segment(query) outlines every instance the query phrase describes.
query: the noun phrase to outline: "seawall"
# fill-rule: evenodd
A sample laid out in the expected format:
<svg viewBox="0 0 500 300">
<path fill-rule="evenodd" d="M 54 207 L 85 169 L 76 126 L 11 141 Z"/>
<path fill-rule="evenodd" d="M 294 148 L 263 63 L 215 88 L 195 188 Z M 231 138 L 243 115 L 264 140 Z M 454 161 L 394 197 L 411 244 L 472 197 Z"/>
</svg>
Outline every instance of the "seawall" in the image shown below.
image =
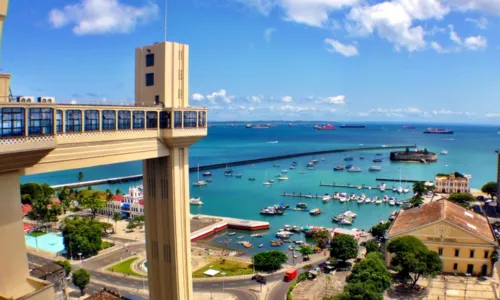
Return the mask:
<svg viewBox="0 0 500 300">
<path fill-rule="evenodd" d="M 416 145 L 404 145 L 400 146 L 374 147 L 363 147 L 353 148 L 337 149 L 317 151 L 299 153 L 275 156 L 253 159 L 224 163 L 201 166 L 199 166 L 200 171 L 225 168 L 227 166 L 238 166 L 279 160 L 300 157 L 336 153 L 363 151 L 384 150 L 416 148 Z M 69 188 L 83 187 L 96 185 L 117 183 L 141 180 L 143 175 L 141 174 L 136 175 L 88 181 L 56 185 L 53 185 L 52 188 L 71 187 Z M 192 167 L 188 170 L 191 172 L 197 171 L 198 167 Z"/>
</svg>

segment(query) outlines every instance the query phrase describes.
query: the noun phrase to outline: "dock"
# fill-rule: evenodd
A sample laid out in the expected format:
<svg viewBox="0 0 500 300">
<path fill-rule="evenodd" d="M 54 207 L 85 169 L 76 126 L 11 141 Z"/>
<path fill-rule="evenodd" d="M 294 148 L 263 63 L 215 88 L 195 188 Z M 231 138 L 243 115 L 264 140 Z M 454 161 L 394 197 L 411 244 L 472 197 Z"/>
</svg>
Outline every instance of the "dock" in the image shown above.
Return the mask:
<svg viewBox="0 0 500 300">
<path fill-rule="evenodd" d="M 74 188 L 92 186 L 103 184 L 122 183 L 132 181 L 142 180 L 143 176 L 141 173 L 137 175 L 126 176 L 120 177 L 103 179 L 88 181 L 83 181 L 79 182 L 55 185 L 50 186 L 54 189 L 66 187 L 70 188 Z"/>
<path fill-rule="evenodd" d="M 307 198 L 321 198 L 324 196 L 322 195 L 315 194 L 309 193 L 310 194 L 302 193 L 285 193 L 284 191 L 281 195 L 281 196 L 286 197 L 290 197 Z"/>
<path fill-rule="evenodd" d="M 215 234 L 220 231 L 225 230 L 229 228 L 243 230 L 254 231 L 261 230 L 265 230 L 270 228 L 270 223 L 263 221 L 258 221 L 242 219 L 234 218 L 223 217 L 219 217 L 204 215 L 196 215 L 192 217 L 198 220 L 209 219 L 217 219 L 217 222 L 214 223 L 195 231 L 191 233 L 191 242 L 193 242 L 201 239 Z"/>
<path fill-rule="evenodd" d="M 339 184 L 331 183 L 333 184 L 324 183 L 320 183 L 320 186 L 324 187 L 343 188 L 353 188 L 358 189 L 359 185 L 345 184 Z M 377 186 L 371 186 L 361 185 L 361 188 L 364 189 L 373 189 L 377 190 L 380 188 Z"/>
<path fill-rule="evenodd" d="M 427 180 L 419 180 L 401 179 L 394 179 L 380 178 L 376 178 L 376 181 L 387 182 L 403 182 L 408 183 L 423 182 L 427 182 Z"/>
</svg>

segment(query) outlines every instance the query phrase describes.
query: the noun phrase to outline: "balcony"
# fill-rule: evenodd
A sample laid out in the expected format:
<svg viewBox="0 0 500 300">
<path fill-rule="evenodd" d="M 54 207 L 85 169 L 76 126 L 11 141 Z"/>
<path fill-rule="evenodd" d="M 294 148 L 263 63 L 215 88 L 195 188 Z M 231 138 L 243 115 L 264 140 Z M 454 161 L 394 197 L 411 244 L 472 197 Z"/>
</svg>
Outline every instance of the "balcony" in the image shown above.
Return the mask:
<svg viewBox="0 0 500 300">
<path fill-rule="evenodd" d="M 150 158 L 168 155 L 168 147 L 188 147 L 201 138 L 207 135 L 207 108 L 168 108 L 154 107 L 77 105 L 38 103 L 24 103 L 11 102 L 0 104 L 0 168 L 7 170 L 21 169 L 43 163 L 54 163 L 62 161 L 75 161 L 75 167 L 93 166 L 84 159 L 107 158 L 104 162 L 111 163 Z M 42 170 L 29 170 L 23 174 L 37 173 Z M 53 171 L 60 168 L 49 167 L 43 171 Z M 12 156 L 17 156 L 15 165 Z"/>
</svg>

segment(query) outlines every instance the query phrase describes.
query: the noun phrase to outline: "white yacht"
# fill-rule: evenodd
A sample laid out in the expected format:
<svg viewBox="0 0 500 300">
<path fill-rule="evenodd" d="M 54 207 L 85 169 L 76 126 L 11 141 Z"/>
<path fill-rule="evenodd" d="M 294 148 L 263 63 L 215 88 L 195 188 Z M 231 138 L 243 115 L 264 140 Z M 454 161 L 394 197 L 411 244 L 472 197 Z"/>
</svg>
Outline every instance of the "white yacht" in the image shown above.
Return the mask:
<svg viewBox="0 0 500 300">
<path fill-rule="evenodd" d="M 207 181 L 203 180 L 200 180 L 199 163 L 198 165 L 198 173 L 197 171 L 198 177 L 198 181 L 194 182 L 193 185 L 194 186 L 204 186 L 208 184 Z"/>
<path fill-rule="evenodd" d="M 359 197 L 357 201 L 358 204 L 364 203 L 366 201 L 360 197 Z"/>
<path fill-rule="evenodd" d="M 200 197 L 194 197 L 196 198 L 191 198 L 189 201 L 190 204 L 193 205 L 201 205 L 205 204 L 201 201 Z"/>
<path fill-rule="evenodd" d="M 379 186 L 380 191 L 385 191 L 386 187 L 386 184 L 385 183 L 381 183 Z"/>
<path fill-rule="evenodd" d="M 371 203 L 372 201 L 372 199 L 368 197 L 369 198 L 367 198 L 363 201 L 366 203 Z"/>
<path fill-rule="evenodd" d="M 284 169 L 280 172 L 283 173 L 287 173 L 289 171 L 285 169 Z"/>
<path fill-rule="evenodd" d="M 345 218 L 341 220 L 340 223 L 340 224 L 345 225 L 352 225 L 352 221 L 347 218 Z"/>
<path fill-rule="evenodd" d="M 328 202 L 332 199 L 330 195 L 326 194 L 322 197 L 322 201 L 324 202 Z"/>
<path fill-rule="evenodd" d="M 378 199 L 378 201 L 377 199 L 375 203 L 378 204 L 382 204 L 383 202 L 383 200 L 382 199 Z"/>
<path fill-rule="evenodd" d="M 279 177 L 278 178 L 279 181 L 284 181 L 289 179 L 290 178 L 283 176 L 281 176 Z"/>
<path fill-rule="evenodd" d="M 447 155 L 448 153 L 448 151 L 444 149 L 441 151 L 442 156 L 443 155 Z"/>
<path fill-rule="evenodd" d="M 266 170 L 266 181 L 263 182 L 263 185 L 272 185 L 273 182 L 269 181 L 268 178 L 268 173 Z"/>
<path fill-rule="evenodd" d="M 409 193 L 410 191 L 409 187 L 408 186 L 403 189 L 403 193 Z"/>
</svg>

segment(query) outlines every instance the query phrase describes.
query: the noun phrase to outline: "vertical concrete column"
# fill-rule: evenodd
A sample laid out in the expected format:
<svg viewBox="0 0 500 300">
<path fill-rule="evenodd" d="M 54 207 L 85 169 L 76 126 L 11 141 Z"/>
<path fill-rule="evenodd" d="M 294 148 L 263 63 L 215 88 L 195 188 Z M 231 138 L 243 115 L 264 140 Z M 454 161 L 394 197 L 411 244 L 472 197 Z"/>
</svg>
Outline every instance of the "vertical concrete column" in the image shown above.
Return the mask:
<svg viewBox="0 0 500 300">
<path fill-rule="evenodd" d="M 20 198 L 20 177 L 18 171 L 14 172 L 0 173 L 0 187 L 1 193 L 0 200 L 2 204 L 2 209 L 0 209 L 0 238 L 2 241 L 0 248 L 0 264 L 1 268 L 0 273 L 0 295 L 7 296 L 16 294 L 27 284 L 26 279 L 29 274 L 22 218 Z"/>
<path fill-rule="evenodd" d="M 162 157 L 143 161 L 146 238 L 148 269 L 149 295 L 151 300 L 192 300 L 192 295 L 190 225 L 189 196 L 189 179 L 188 148 L 170 148 L 170 157 Z"/>
<path fill-rule="evenodd" d="M 496 197 L 498 202 L 500 198 L 500 150 L 497 156 L 497 193 Z"/>
</svg>

